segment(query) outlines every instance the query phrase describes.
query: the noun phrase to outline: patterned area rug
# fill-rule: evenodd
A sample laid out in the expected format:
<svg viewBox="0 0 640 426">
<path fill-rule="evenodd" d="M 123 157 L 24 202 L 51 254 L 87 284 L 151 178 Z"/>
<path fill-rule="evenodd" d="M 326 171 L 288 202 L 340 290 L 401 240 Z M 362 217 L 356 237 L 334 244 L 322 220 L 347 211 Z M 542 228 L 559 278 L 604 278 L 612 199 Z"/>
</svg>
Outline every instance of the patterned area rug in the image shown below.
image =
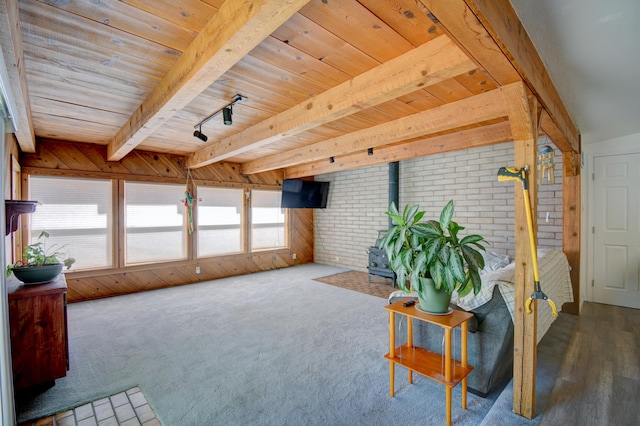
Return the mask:
<svg viewBox="0 0 640 426">
<path fill-rule="evenodd" d="M 349 271 L 315 279 L 317 281 L 351 290 L 360 292 L 387 299 L 390 293 L 398 289 L 392 287 L 392 279 L 375 276 L 371 276 L 371 282 L 368 282 L 368 275 L 366 272 L 354 271 Z"/>
</svg>

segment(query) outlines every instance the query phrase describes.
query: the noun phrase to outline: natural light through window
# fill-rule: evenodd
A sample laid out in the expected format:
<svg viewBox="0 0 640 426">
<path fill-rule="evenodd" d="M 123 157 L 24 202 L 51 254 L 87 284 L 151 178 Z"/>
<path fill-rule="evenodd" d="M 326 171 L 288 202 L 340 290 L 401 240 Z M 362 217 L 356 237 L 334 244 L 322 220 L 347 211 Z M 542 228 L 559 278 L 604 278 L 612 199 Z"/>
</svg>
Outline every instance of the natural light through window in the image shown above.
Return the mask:
<svg viewBox="0 0 640 426">
<path fill-rule="evenodd" d="M 285 210 L 280 207 L 281 201 L 281 191 L 265 190 L 251 190 L 251 242 L 252 250 L 260 250 L 286 247 L 285 228 Z"/>
<path fill-rule="evenodd" d="M 198 192 L 197 213 L 198 257 L 202 257 L 242 252 L 242 222 L 243 188 L 221 188 L 198 186 Z"/>
<path fill-rule="evenodd" d="M 50 247 L 56 245 L 55 249 L 63 253 L 63 257 L 72 257 L 77 260 L 72 269 L 77 270 L 112 266 L 112 180 L 70 178 L 39 176 L 30 176 L 30 199 L 39 201 L 35 212 L 29 215 L 31 222 L 30 243 L 37 242 L 38 237 L 43 230 L 48 232 L 50 236 L 45 243 Z"/>
<path fill-rule="evenodd" d="M 126 264 L 132 264 L 176 260 L 183 260 L 187 258 L 186 243 L 185 207 L 182 201 L 184 197 L 184 185 L 129 182 L 125 182 Z"/>
</svg>

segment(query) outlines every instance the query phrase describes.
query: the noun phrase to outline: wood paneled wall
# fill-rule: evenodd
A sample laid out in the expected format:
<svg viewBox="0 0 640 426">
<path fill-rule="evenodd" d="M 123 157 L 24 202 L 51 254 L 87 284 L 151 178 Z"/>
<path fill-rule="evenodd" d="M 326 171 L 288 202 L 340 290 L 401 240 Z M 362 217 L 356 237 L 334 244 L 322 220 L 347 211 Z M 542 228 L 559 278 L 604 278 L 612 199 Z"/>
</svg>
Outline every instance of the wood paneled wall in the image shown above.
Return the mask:
<svg viewBox="0 0 640 426">
<path fill-rule="evenodd" d="M 2 172 L 4 175 L 4 186 L 3 191 L 5 200 L 17 200 L 21 199 L 20 192 L 21 187 L 20 180 L 20 169 L 18 164 L 19 152 L 18 144 L 14 135 L 10 133 L 3 134 L 4 140 L 4 147 Z M 20 226 L 18 229 L 5 237 L 5 241 L 10 240 L 7 247 L 6 260 L 7 264 L 13 263 L 17 260 L 18 256 L 22 251 L 22 232 Z M 23 215 L 19 215 L 18 219 L 21 224 L 24 220 Z"/>
<path fill-rule="evenodd" d="M 106 297 L 204 281 L 238 275 L 286 267 L 313 261 L 313 211 L 306 209 L 290 209 L 287 233 L 289 240 L 289 248 L 198 259 L 192 257 L 184 261 L 168 262 L 107 269 L 66 273 L 69 302 Z M 134 151 L 118 162 L 108 162 L 105 146 L 45 140 L 38 143 L 35 154 L 21 154 L 20 159 L 25 187 L 29 187 L 27 175 L 40 175 L 111 179 L 141 180 L 155 182 L 186 183 L 185 157 L 141 151 Z M 196 184 L 272 189 L 278 188 L 282 181 L 282 172 L 275 171 L 252 175 L 241 175 L 239 164 L 223 162 L 192 170 L 191 174 Z M 200 275 L 196 274 L 196 266 L 200 266 Z"/>
</svg>

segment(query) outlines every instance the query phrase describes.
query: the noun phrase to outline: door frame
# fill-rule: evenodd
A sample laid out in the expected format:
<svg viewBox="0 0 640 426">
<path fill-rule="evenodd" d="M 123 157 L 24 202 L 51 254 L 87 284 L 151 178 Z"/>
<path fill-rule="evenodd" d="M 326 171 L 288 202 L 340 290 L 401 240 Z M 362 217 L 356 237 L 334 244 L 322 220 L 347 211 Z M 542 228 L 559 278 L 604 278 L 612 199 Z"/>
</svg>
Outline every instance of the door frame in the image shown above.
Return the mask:
<svg viewBox="0 0 640 426">
<path fill-rule="evenodd" d="M 595 170 L 595 157 L 616 156 L 628 154 L 640 154 L 640 133 L 628 135 L 595 143 L 583 144 L 583 157 L 582 161 L 583 171 L 581 179 L 582 188 L 587 188 L 586 192 L 587 196 L 584 201 L 582 219 L 583 226 L 581 233 L 587 238 L 582 238 L 581 275 L 586 278 L 581 281 L 581 296 L 580 305 L 584 301 L 594 301 L 594 288 L 592 284 L 594 280 L 594 235 L 592 231 L 595 224 L 595 187 L 593 177 Z"/>
</svg>

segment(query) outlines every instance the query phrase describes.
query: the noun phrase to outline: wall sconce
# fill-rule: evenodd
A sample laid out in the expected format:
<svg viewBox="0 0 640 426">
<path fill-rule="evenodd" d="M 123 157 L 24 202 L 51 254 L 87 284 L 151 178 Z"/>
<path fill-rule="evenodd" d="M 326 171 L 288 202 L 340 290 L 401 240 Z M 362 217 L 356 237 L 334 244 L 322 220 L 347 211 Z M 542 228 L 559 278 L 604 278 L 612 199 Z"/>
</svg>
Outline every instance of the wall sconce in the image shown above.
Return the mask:
<svg viewBox="0 0 640 426">
<path fill-rule="evenodd" d="M 372 148 L 368 148 L 367 153 L 369 156 L 373 155 L 374 151 L 374 149 Z"/>
<path fill-rule="evenodd" d="M 333 156 L 331 157 L 329 157 L 329 163 L 334 163 L 335 161 Z"/>
<path fill-rule="evenodd" d="M 241 95 L 237 94 L 230 103 L 221 108 L 205 118 L 194 126 L 195 131 L 193 135 L 198 138 L 204 142 L 206 142 L 208 138 L 202 132 L 202 126 L 207 122 L 221 113 L 222 113 L 223 117 L 223 123 L 226 125 L 232 125 L 232 108 L 235 103 L 242 101 L 247 100 L 247 98 Z"/>
</svg>

